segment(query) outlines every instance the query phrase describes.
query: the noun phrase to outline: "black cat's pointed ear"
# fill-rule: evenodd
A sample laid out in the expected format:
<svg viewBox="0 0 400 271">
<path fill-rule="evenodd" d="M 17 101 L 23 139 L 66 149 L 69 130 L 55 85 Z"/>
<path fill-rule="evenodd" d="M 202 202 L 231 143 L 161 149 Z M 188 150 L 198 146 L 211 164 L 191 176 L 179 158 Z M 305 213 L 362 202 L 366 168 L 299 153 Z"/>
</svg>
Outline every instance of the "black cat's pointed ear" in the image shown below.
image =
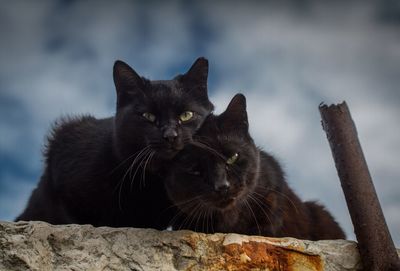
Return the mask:
<svg viewBox="0 0 400 271">
<path fill-rule="evenodd" d="M 139 90 L 143 90 L 143 80 L 129 65 L 122 61 L 118 60 L 114 62 L 113 73 L 113 77 L 116 90 L 118 94 L 124 92 L 129 92 L 133 93 Z"/>
<path fill-rule="evenodd" d="M 226 129 L 243 129 L 248 130 L 248 120 L 246 108 L 246 99 L 244 95 L 239 93 L 234 96 L 230 102 L 227 108 L 220 116 L 220 122 L 222 127 Z"/>
<path fill-rule="evenodd" d="M 200 57 L 193 63 L 191 67 L 182 77 L 183 81 L 188 84 L 205 87 L 206 90 L 207 88 L 208 68 L 208 61 L 205 57 Z"/>
</svg>

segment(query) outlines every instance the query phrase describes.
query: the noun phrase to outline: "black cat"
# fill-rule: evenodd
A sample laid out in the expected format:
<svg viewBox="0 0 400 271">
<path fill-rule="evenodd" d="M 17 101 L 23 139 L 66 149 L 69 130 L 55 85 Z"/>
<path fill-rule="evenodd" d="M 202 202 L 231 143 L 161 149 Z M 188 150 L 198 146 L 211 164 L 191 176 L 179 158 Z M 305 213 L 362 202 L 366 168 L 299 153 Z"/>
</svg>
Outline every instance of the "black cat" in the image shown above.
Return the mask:
<svg viewBox="0 0 400 271">
<path fill-rule="evenodd" d="M 178 76 L 171 80 L 159 81 L 152 81 L 139 77 L 135 71 L 122 61 L 115 61 L 113 74 L 117 95 L 117 105 L 115 118 L 99 119 L 89 116 L 65 119 L 56 124 L 48 140 L 45 169 L 37 188 L 33 192 L 26 209 L 16 220 L 40 220 L 55 224 L 77 223 L 98 226 L 114 226 L 151 227 L 163 230 L 169 221 L 166 206 L 170 205 L 165 193 L 160 171 L 166 160 L 170 159 L 187 144 L 213 108 L 207 93 L 208 60 L 200 57 L 186 74 Z"/>
<path fill-rule="evenodd" d="M 278 162 L 270 155 L 256 147 L 248 131 L 248 123 L 245 97 L 239 93 L 233 98 L 225 112 L 218 116 L 210 115 L 194 138 L 193 142 L 177 155 L 172 161 L 165 184 L 168 195 L 180 212 L 171 221 L 173 229 L 189 229 L 208 233 L 221 232 L 234 232 L 244 234 L 254 234 L 278 237 L 289 236 L 297 238 L 314 240 L 325 239 L 341 239 L 345 238 L 343 231 L 328 212 L 321 206 L 314 202 L 302 202 L 288 186 L 284 178 L 284 174 Z"/>
</svg>

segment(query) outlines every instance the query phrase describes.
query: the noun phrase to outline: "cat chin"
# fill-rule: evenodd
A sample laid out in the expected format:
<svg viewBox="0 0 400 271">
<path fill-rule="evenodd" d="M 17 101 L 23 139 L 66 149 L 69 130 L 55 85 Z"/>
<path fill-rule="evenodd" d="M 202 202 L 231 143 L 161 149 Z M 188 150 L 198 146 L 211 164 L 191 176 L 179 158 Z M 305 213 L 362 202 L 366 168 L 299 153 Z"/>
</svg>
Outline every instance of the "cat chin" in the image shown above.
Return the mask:
<svg viewBox="0 0 400 271">
<path fill-rule="evenodd" d="M 173 158 L 178 154 L 179 150 L 171 149 L 164 149 L 156 152 L 156 154 L 155 154 L 157 158 L 162 159 L 169 160 Z"/>
<path fill-rule="evenodd" d="M 215 209 L 214 210 L 223 212 L 224 211 L 228 211 L 232 209 L 236 208 L 238 202 L 238 198 L 236 197 L 228 197 L 230 198 L 226 198 L 215 201 L 210 202 L 206 205 L 211 209 Z"/>
<path fill-rule="evenodd" d="M 177 143 L 175 144 L 167 144 L 157 150 L 157 153 L 160 157 L 165 158 L 171 159 L 177 155 L 178 153 L 179 152 L 184 149 L 185 145 L 181 143 Z"/>
</svg>

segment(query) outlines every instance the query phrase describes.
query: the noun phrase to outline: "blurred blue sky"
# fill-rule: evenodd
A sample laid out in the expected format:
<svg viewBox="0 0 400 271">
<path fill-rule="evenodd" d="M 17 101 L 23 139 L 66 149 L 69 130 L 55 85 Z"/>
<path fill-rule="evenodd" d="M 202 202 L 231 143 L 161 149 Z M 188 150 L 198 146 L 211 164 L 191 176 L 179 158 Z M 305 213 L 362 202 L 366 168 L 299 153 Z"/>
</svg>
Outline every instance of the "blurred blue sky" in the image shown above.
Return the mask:
<svg viewBox="0 0 400 271">
<path fill-rule="evenodd" d="M 22 211 L 31 192 L 39 180 L 43 165 L 42 150 L 46 133 L 54 120 L 63 115 L 90 113 L 100 118 L 114 114 L 115 92 L 112 80 L 112 64 L 117 59 L 122 59 L 131 65 L 138 73 L 151 79 L 167 79 L 186 70 L 198 56 L 206 56 L 210 62 L 209 85 L 211 99 L 216 106 L 216 112 L 221 112 L 235 93 L 241 90 L 247 97 L 251 130 L 258 145 L 275 155 L 285 168 L 289 183 L 303 199 L 316 199 L 325 204 L 345 229 L 350 238 L 354 238 L 353 231 L 325 135 L 321 128 L 318 108 L 319 102 L 336 103 L 346 99 L 358 128 L 359 135 L 395 244 L 400 247 L 400 128 L 398 119 L 400 115 L 400 1 L 281 1 L 277 4 L 273 1 L 174 1 L 60 1 L 1 1 L 0 10 L 0 185 L 0 220 L 12 220 Z"/>
</svg>

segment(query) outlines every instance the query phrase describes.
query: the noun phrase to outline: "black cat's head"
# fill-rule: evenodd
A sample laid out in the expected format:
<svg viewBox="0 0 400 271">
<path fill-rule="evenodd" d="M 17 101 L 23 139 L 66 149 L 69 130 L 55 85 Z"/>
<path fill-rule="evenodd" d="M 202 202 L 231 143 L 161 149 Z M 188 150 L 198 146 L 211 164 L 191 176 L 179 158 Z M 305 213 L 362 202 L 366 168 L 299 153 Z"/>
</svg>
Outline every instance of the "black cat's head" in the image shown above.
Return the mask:
<svg viewBox="0 0 400 271">
<path fill-rule="evenodd" d="M 168 195 L 174 204 L 184 212 L 190 214 L 196 208 L 205 208 L 215 210 L 227 210 L 243 202 L 256 185 L 259 169 L 259 152 L 248 132 L 248 124 L 245 97 L 241 94 L 237 94 L 231 101 L 225 112 L 218 116 L 210 115 L 194 138 L 193 142 L 189 145 L 174 158 L 166 179 L 165 185 Z"/>
<path fill-rule="evenodd" d="M 146 147 L 155 151 L 156 156 L 170 159 L 188 143 L 192 140 L 192 136 L 196 132 L 213 109 L 213 105 L 208 98 L 207 89 L 208 61 L 204 58 L 198 58 L 186 74 L 176 76 L 173 80 L 151 81 L 141 77 L 129 66 L 121 61 L 115 61 L 113 75 L 117 93 L 117 109 L 115 123 L 116 146 L 119 154 L 122 158 L 131 156 L 140 148 Z"/>
</svg>

